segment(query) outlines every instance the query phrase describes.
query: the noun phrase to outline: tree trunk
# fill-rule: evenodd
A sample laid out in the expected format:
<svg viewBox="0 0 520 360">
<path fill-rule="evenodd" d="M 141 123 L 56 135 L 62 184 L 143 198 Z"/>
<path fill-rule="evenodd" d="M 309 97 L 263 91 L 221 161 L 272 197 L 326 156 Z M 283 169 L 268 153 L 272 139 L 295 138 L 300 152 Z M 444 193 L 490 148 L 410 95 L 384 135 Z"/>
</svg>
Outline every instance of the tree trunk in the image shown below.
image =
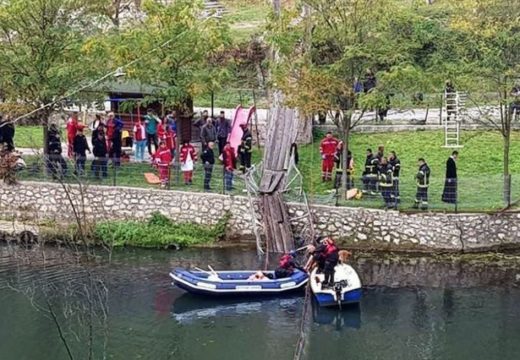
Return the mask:
<svg viewBox="0 0 520 360">
<path fill-rule="evenodd" d="M 509 166 L 510 144 L 510 131 L 504 134 L 503 139 L 504 142 L 503 147 L 503 164 L 504 168 L 503 171 L 504 179 L 504 183 L 503 192 L 504 202 L 506 206 L 511 206 L 511 177 L 509 171 Z"/>
</svg>

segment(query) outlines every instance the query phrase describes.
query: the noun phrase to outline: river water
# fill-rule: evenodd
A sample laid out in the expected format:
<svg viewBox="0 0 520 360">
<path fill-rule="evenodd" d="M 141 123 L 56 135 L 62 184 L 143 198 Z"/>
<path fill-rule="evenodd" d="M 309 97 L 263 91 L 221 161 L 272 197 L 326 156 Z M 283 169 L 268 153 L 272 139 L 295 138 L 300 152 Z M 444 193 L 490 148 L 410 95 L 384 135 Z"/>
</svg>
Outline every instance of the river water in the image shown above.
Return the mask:
<svg viewBox="0 0 520 360">
<path fill-rule="evenodd" d="M 167 271 L 174 266 L 212 266 L 217 269 L 260 268 L 263 261 L 250 250 L 208 250 L 160 251 L 126 250 L 115 252 L 110 263 L 102 259 L 95 264 L 86 265 L 67 250 L 51 249 L 23 249 L 1 247 L 0 256 L 0 359 L 69 359 L 67 349 L 60 337 L 60 330 L 74 359 L 121 359 L 232 359 L 263 360 L 292 359 L 300 336 L 305 341 L 303 359 L 520 359 L 520 263 L 515 256 L 494 258 L 491 263 L 467 259 L 359 255 L 353 263 L 366 287 L 361 305 L 340 311 L 319 309 L 311 302 L 311 306 L 304 306 L 304 294 L 279 299 L 248 301 L 199 299 L 171 286 Z"/>
</svg>

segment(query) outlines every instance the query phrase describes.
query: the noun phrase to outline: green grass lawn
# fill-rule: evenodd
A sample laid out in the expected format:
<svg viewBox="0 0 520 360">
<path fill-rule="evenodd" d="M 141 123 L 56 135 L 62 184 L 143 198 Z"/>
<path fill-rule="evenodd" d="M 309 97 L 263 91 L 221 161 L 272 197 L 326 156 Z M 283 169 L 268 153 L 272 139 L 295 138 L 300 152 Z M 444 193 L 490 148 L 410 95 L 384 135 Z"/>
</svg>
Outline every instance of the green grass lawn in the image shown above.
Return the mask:
<svg viewBox="0 0 520 360">
<path fill-rule="evenodd" d="M 402 209 L 409 208 L 413 203 L 416 189 L 414 177 L 417 170 L 417 158 L 424 157 L 431 168 L 430 205 L 433 209 L 444 210 L 452 210 L 453 206 L 441 202 L 445 171 L 445 163 L 452 150 L 440 147 L 444 141 L 443 131 L 412 132 L 377 134 L 356 134 L 352 136 L 350 147 L 355 159 L 355 186 L 362 187 L 360 177 L 363 170 L 366 149 L 370 147 L 375 153 L 378 145 L 384 144 L 386 153 L 395 149 L 401 161 L 402 169 L 400 177 L 401 187 Z M 489 131 L 474 131 L 472 132 L 462 132 L 462 143 L 465 147 L 460 150 L 458 165 L 459 187 L 459 210 L 488 210 L 502 208 L 502 139 L 498 133 Z M 316 203 L 325 202 L 330 203 L 332 185 L 321 183 L 319 147 L 319 138 L 313 145 L 300 147 L 300 168 L 306 180 L 305 185 L 308 192 Z M 520 199 L 520 133 L 516 132 L 512 137 L 510 157 L 511 161 L 510 170 L 513 175 L 513 199 Z M 349 201 L 349 206 L 361 206 L 382 207 L 382 200 L 379 196 L 374 199 L 366 198 L 361 201 Z"/>
<path fill-rule="evenodd" d="M 417 157 L 424 157 L 431 168 L 430 209 L 442 211 L 453 211 L 453 206 L 442 203 L 440 199 L 444 183 L 445 163 L 452 150 L 442 148 L 443 131 L 424 131 L 419 132 L 388 133 L 384 134 L 353 134 L 350 147 L 355 157 L 355 186 L 361 187 L 360 175 L 362 174 L 366 148 L 370 147 L 375 151 L 379 144 L 384 144 L 387 151 L 395 150 L 401 160 L 402 167 L 401 176 L 401 209 L 405 210 L 410 209 L 413 204 L 416 189 L 414 177 L 417 172 Z M 460 154 L 458 163 L 459 181 L 459 210 L 475 211 L 484 210 L 495 210 L 503 207 L 502 196 L 502 141 L 500 135 L 495 132 L 463 132 L 462 141 L 465 147 L 459 150 Z M 321 183 L 321 159 L 319 153 L 319 138 L 312 144 L 299 147 L 300 161 L 299 167 L 304 177 L 304 186 L 312 203 L 334 205 L 336 201 L 332 183 Z M 109 166 L 109 177 L 101 181 L 97 181 L 89 175 L 83 179 L 89 183 L 113 186 L 158 187 L 146 183 L 143 176 L 144 172 L 156 172 L 149 164 L 129 163 L 115 171 Z M 513 176 L 513 200 L 520 200 L 520 132 L 513 133 L 511 148 L 511 172 Z M 194 184 L 187 187 L 183 183 L 181 174 L 178 184 L 173 170 L 171 189 L 190 191 L 203 191 L 202 180 L 204 174 L 199 163 L 194 173 Z M 22 173 L 22 179 L 51 180 L 44 174 L 41 160 L 34 156 L 26 159 L 29 168 Z M 340 205 L 382 208 L 383 204 L 381 196 L 372 198 L 366 197 L 359 201 L 339 201 Z M 212 184 L 213 192 L 223 193 L 223 175 L 221 166 L 215 166 Z M 242 179 L 235 177 L 235 195 L 243 194 L 244 184 Z M 257 164 L 261 159 L 261 151 L 256 148 L 252 159 Z M 75 182 L 74 178 L 67 181 Z"/>
<path fill-rule="evenodd" d="M 270 10 L 270 7 L 266 1 L 260 0 L 226 0 L 221 2 L 225 7 L 227 11 L 225 18 L 229 23 L 232 38 L 237 42 L 248 41 L 251 37 L 251 36 L 259 32 L 265 23 Z"/>
<path fill-rule="evenodd" d="M 43 131 L 42 127 L 38 126 L 17 126 L 15 130 L 15 146 L 21 148 L 41 148 L 43 145 Z"/>
</svg>

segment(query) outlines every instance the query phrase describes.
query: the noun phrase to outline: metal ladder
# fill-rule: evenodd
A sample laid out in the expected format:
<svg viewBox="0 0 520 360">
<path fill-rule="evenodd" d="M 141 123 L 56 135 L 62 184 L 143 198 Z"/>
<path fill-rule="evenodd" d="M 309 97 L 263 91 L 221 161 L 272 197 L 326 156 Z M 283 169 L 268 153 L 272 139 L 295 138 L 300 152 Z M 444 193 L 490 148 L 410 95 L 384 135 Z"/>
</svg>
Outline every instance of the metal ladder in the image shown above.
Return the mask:
<svg viewBox="0 0 520 360">
<path fill-rule="evenodd" d="M 460 126 L 466 114 L 466 109 L 465 105 L 467 100 L 467 92 L 445 92 L 444 99 L 445 99 L 444 114 L 443 120 L 445 131 L 445 143 L 443 147 L 448 148 L 461 148 L 464 146 L 460 144 Z"/>
</svg>

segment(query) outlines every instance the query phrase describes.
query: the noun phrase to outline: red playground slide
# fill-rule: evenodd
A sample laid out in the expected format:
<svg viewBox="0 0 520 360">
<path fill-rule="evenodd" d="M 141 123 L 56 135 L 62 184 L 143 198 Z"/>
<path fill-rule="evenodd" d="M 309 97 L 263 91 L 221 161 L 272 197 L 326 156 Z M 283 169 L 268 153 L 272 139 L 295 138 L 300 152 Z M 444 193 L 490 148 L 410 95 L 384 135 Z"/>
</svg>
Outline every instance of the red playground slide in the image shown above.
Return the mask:
<svg viewBox="0 0 520 360">
<path fill-rule="evenodd" d="M 241 140 L 243 133 L 242 129 L 240 127 L 241 124 L 249 124 L 250 120 L 255 112 L 256 110 L 254 106 L 248 109 L 249 110 L 245 109 L 240 105 L 236 107 L 234 119 L 232 123 L 232 127 L 230 135 L 229 134 L 228 140 L 235 151 L 238 155 L 238 147 L 241 143 Z"/>
</svg>

